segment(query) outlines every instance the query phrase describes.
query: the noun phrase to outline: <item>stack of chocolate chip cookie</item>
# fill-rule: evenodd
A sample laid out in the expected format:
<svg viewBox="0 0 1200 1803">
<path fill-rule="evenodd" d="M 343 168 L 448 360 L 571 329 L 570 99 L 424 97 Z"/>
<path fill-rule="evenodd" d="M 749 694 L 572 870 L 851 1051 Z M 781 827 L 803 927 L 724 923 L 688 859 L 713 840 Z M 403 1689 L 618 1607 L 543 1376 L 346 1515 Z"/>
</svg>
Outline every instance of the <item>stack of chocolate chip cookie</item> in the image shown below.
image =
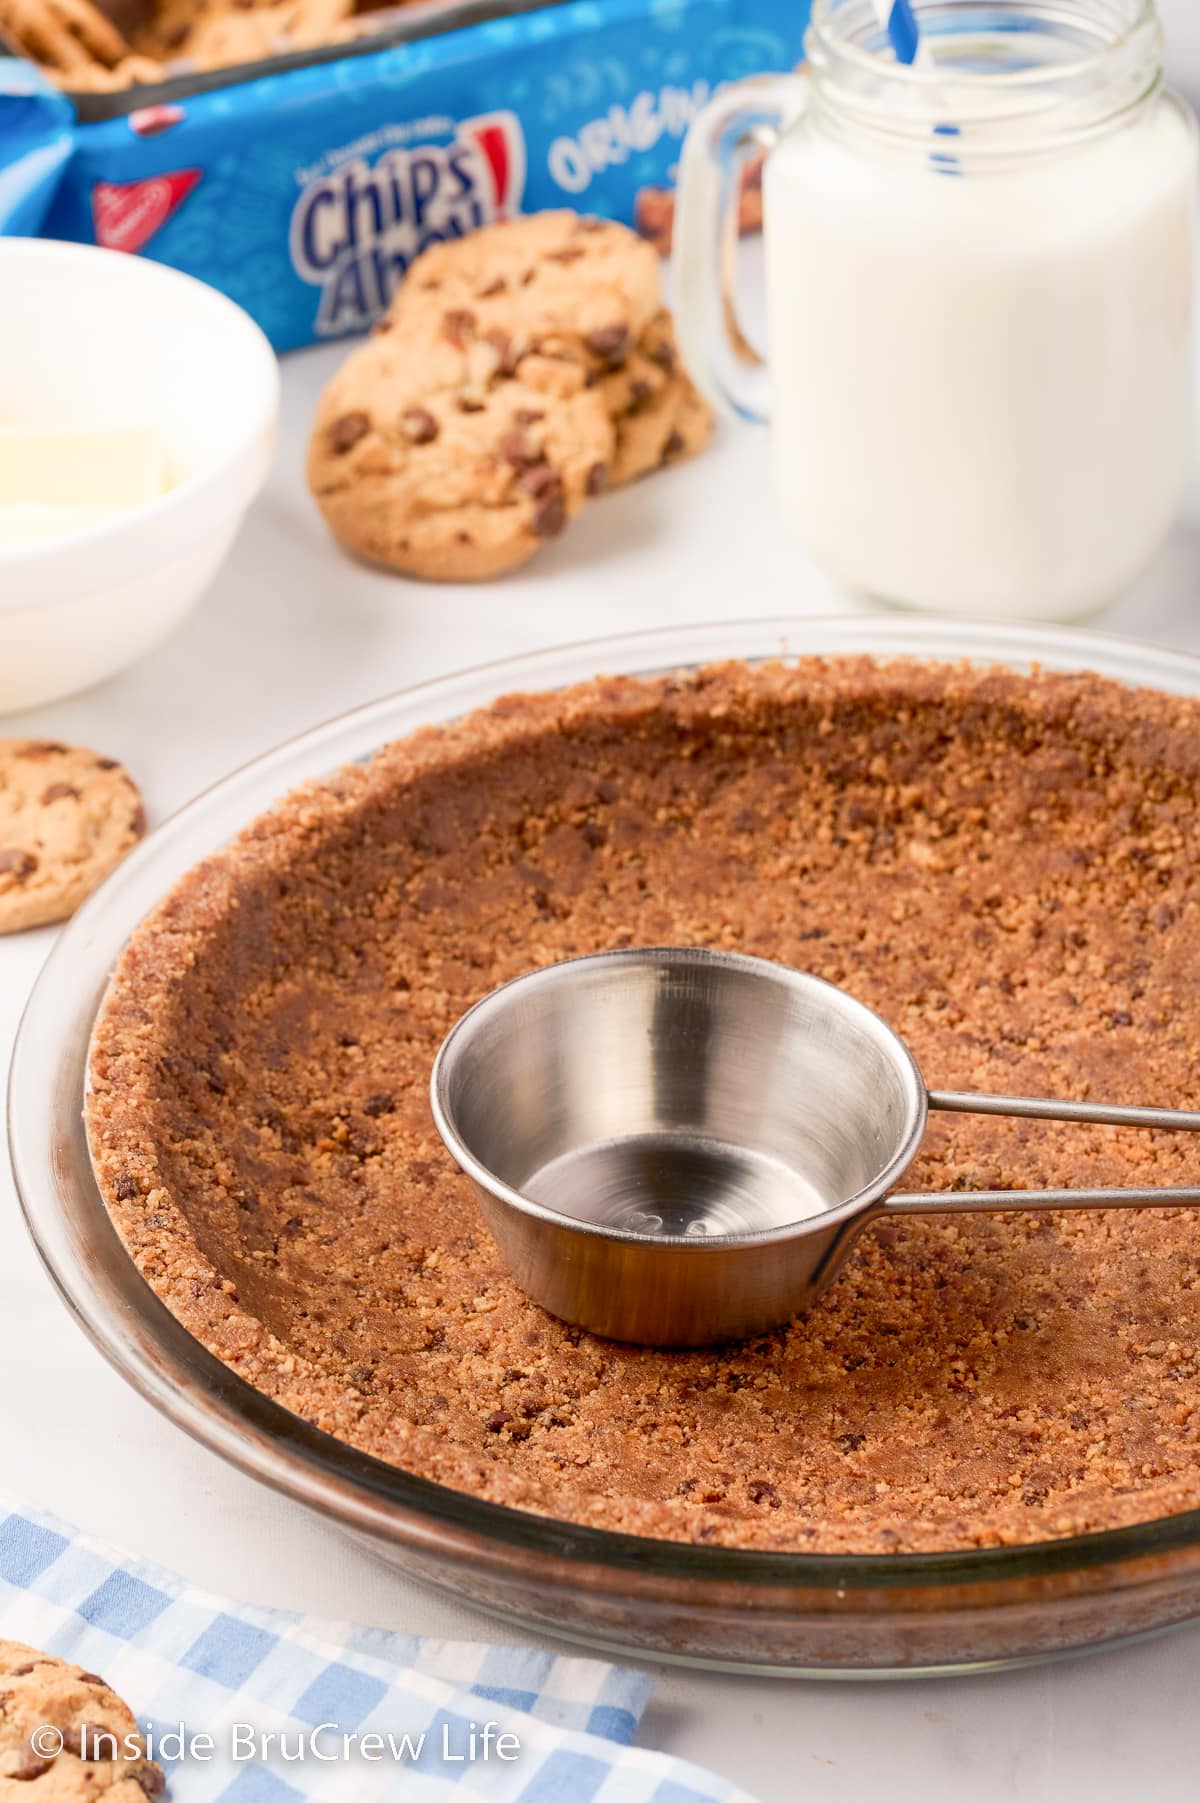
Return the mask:
<svg viewBox="0 0 1200 1803">
<path fill-rule="evenodd" d="M 51 79 L 70 92 L 109 91 L 165 80 L 173 74 L 237 66 L 280 54 L 359 37 L 373 28 L 370 16 L 362 17 L 354 0 L 0 0 L 0 55 L 6 44 L 36 60 Z"/>
<path fill-rule="evenodd" d="M 662 306 L 660 264 L 652 248 L 621 225 L 557 211 L 513 219 L 429 250 L 417 261 L 370 340 L 353 352 L 322 396 L 309 452 L 309 484 L 334 535 L 350 552 L 411 576 L 443 581 L 486 580 L 519 566 L 597 495 L 701 449 L 712 431 L 712 415 L 679 362 L 670 316 Z"/>
</svg>

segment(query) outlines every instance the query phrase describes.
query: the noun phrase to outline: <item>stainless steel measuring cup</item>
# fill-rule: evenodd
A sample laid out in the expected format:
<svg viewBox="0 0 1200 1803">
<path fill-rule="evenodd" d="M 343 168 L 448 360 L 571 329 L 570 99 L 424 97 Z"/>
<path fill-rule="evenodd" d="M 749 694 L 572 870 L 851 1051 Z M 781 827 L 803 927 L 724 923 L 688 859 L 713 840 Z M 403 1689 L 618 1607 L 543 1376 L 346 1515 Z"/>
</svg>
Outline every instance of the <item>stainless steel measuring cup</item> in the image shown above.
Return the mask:
<svg viewBox="0 0 1200 1803">
<path fill-rule="evenodd" d="M 517 1283 L 548 1312 L 610 1338 L 650 1345 L 689 1346 L 747 1337 L 778 1324 L 810 1305 L 835 1275 L 855 1237 L 877 1221 L 902 1215 L 1024 1210 L 1200 1205 L 1200 1188 L 902 1193 L 895 1190 L 921 1144 L 929 1110 L 1200 1132 L 1200 1114 L 928 1090 L 911 1052 L 872 1010 L 822 979 L 758 959 L 700 949 L 650 948 L 585 956 L 523 976 L 486 996 L 449 1032 L 434 1065 L 431 1089 L 434 1118 L 449 1151 L 474 1184 L 485 1218 Z"/>
</svg>

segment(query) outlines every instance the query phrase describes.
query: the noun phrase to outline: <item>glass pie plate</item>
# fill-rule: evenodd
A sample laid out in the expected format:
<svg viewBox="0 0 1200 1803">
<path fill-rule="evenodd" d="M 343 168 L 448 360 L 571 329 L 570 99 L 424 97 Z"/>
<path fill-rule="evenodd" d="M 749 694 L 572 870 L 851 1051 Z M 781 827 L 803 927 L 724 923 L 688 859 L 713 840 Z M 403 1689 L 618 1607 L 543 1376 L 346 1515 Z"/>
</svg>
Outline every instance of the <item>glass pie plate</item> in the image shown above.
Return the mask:
<svg viewBox="0 0 1200 1803">
<path fill-rule="evenodd" d="M 772 620 L 653 632 L 525 656 L 421 685 L 323 725 L 248 765 L 191 803 L 150 836 L 66 927 L 36 985 L 19 1032 L 10 1085 L 10 1143 L 21 1202 L 39 1252 L 69 1308 L 112 1364 L 169 1418 L 237 1467 L 342 1527 L 387 1563 L 538 1630 L 626 1654 L 767 1673 L 864 1677 L 989 1668 L 1124 1640 L 1200 1617 L 1200 1510 L 1109 1532 L 1024 1546 L 929 1555 L 842 1556 L 766 1553 L 632 1537 L 519 1512 L 412 1476 L 349 1448 L 267 1399 L 201 1347 L 170 1314 L 136 1270 L 112 1227 L 93 1177 L 82 1121 L 89 1034 L 115 958 L 135 925 L 184 872 L 288 791 L 421 726 L 450 719 L 510 692 L 551 689 L 606 673 L 653 673 L 724 659 L 857 653 L 1093 671 L 1141 686 L 1200 696 L 1200 659 L 1092 633 L 872 617 Z"/>
</svg>

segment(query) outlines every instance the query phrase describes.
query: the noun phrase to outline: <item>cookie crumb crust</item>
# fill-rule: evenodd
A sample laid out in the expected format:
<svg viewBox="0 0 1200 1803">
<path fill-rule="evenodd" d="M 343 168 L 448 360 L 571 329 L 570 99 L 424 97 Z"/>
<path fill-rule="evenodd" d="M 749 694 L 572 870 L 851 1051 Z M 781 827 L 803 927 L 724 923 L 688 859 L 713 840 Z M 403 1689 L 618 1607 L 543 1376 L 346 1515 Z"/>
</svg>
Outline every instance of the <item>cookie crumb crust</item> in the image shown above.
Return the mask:
<svg viewBox="0 0 1200 1803">
<path fill-rule="evenodd" d="M 511 1282 L 430 1120 L 426 1085 L 439 1041 L 465 1008 L 501 981 L 560 958 L 618 944 L 706 944 L 774 958 L 829 977 L 881 1011 L 938 1086 L 1194 1107 L 1200 1084 L 1200 882 L 1193 856 L 1200 782 L 1200 704 L 1089 677 L 848 658 L 599 681 L 550 696 L 514 696 L 451 726 L 427 730 L 290 797 L 184 879 L 135 934 L 120 962 L 95 1034 L 88 1130 L 110 1213 L 145 1278 L 194 1335 L 260 1390 L 342 1440 L 438 1483 L 547 1516 L 669 1540 L 822 1553 L 925 1551 L 1026 1543 L 1130 1524 L 1200 1506 L 1200 1245 L 1194 1212 L 1032 1215 L 888 1223 L 863 1239 L 831 1292 L 808 1318 L 741 1346 L 673 1353 L 614 1346 L 546 1317 Z M 1182 1136 L 939 1117 L 910 1176 L 916 1188 L 1192 1182 L 1195 1147 Z"/>
</svg>

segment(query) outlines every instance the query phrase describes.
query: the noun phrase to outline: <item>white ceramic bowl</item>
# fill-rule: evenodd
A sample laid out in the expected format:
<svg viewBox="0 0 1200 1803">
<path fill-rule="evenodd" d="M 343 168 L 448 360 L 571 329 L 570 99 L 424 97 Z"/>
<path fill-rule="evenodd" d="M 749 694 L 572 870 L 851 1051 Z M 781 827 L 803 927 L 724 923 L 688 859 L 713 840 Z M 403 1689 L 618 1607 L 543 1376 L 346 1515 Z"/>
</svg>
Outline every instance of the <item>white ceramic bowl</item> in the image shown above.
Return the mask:
<svg viewBox="0 0 1200 1803">
<path fill-rule="evenodd" d="M 135 660 L 174 628 L 195 603 L 222 561 L 270 465 L 278 410 L 278 366 L 265 336 L 241 308 L 197 280 L 137 256 L 59 242 L 0 238 L 0 418 L 5 423 L 92 425 L 152 424 L 162 432 L 173 485 L 162 497 L 115 520 L 66 539 L 0 553 L 0 712 L 36 705 L 96 683 Z"/>
</svg>

